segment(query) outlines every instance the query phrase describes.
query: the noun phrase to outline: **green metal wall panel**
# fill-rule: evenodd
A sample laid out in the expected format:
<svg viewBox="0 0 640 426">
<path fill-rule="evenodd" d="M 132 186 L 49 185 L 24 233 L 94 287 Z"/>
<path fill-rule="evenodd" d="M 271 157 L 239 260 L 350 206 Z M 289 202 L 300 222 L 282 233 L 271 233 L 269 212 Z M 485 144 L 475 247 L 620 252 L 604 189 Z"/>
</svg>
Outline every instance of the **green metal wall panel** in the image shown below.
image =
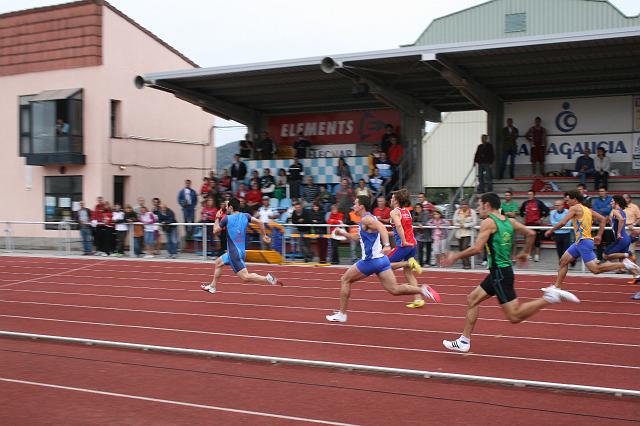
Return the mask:
<svg viewBox="0 0 640 426">
<path fill-rule="evenodd" d="M 627 17 L 606 0 L 493 0 L 434 20 L 418 39 L 414 45 L 426 45 L 500 39 L 530 36 L 577 32 L 635 26 L 640 26 L 640 16 Z M 526 31 L 505 32 L 505 16 L 511 14 L 521 14 L 526 13 Z"/>
</svg>

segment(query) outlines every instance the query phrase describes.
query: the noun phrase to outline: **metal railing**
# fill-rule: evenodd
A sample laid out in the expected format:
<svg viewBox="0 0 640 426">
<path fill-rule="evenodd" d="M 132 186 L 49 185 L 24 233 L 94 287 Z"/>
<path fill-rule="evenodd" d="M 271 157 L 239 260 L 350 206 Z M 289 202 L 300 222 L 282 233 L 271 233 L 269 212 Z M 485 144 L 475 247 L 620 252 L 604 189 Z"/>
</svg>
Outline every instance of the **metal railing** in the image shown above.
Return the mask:
<svg viewBox="0 0 640 426">
<path fill-rule="evenodd" d="M 356 233 L 358 226 L 345 224 L 299 224 L 270 222 L 265 224 L 265 228 L 272 238 L 272 247 L 281 254 L 283 259 L 287 258 L 287 247 L 295 249 L 301 238 L 316 240 L 323 238 L 331 240 L 331 244 L 341 244 L 331 237 L 330 231 L 335 228 L 344 228 Z M 48 233 L 57 233 L 57 241 L 56 245 L 58 251 L 66 255 L 71 255 L 74 251 L 74 246 L 81 242 L 72 227 L 79 224 L 67 221 L 59 222 L 31 221 L 0 221 L 3 227 L 4 251 L 8 253 L 14 253 L 18 251 L 16 240 L 23 237 L 17 235 L 16 228 L 20 226 L 33 225 L 54 225 L 57 229 L 44 231 Z M 213 234 L 212 223 L 193 223 L 180 222 L 171 224 L 153 224 L 159 227 L 176 227 L 178 250 L 181 246 L 184 253 L 185 245 L 191 242 L 193 251 L 197 257 L 207 260 L 213 253 L 212 244 L 218 245 L 222 242 Z M 456 231 L 462 229 L 471 229 L 470 236 L 470 246 L 475 245 L 476 235 L 480 227 L 476 225 L 471 228 L 463 228 L 453 225 L 444 226 L 424 225 L 413 225 L 417 238 L 422 231 L 438 229 L 447 231 L 446 247 L 452 247 Z M 134 230 L 134 226 L 144 226 L 142 222 L 127 223 L 128 254 L 131 258 L 140 255 L 140 249 L 136 254 L 136 249 L 142 242 Z M 257 227 L 251 227 L 247 235 L 247 244 L 255 244 L 259 242 L 260 238 Z M 527 226 L 533 230 L 549 230 L 552 226 Z M 476 263 L 475 255 L 470 258 L 471 267 L 475 269 Z M 161 230 L 160 234 L 164 235 L 166 243 L 168 236 L 165 230 Z M 572 227 L 565 227 L 561 229 L 572 231 Z M 582 263 L 581 270 L 586 271 L 584 263 Z M 390 230 L 391 225 L 384 225 Z M 633 229 L 640 230 L 640 226 Z M 304 232 L 307 228 L 311 232 Z M 607 226 L 607 230 L 613 229 Z"/>
</svg>

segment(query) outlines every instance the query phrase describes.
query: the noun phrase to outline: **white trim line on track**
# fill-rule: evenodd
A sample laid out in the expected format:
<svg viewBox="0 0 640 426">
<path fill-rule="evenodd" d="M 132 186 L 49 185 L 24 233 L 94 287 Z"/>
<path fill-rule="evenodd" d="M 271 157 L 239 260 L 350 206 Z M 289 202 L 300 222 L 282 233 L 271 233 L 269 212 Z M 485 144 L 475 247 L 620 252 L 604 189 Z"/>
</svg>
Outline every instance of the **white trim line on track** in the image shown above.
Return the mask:
<svg viewBox="0 0 640 426">
<path fill-rule="evenodd" d="M 36 386 L 57 389 L 87 393 L 115 397 L 139 400 L 158 403 L 174 405 L 192 408 L 197 408 L 241 414 L 257 416 L 312 423 L 340 426 L 351 426 L 351 424 L 334 422 L 307 418 L 283 415 L 261 412 L 206 405 L 170 400 L 134 395 L 102 391 L 84 388 L 73 387 L 37 382 L 0 377 L 0 381 L 11 383 Z"/>
<path fill-rule="evenodd" d="M 415 377 L 462 381 L 469 381 L 487 384 L 495 384 L 519 387 L 529 387 L 558 390 L 613 395 L 619 397 L 640 397 L 640 391 L 628 389 L 611 388 L 528 380 L 436 372 L 384 367 L 368 365 L 343 363 L 257 355 L 203 350 L 162 346 L 137 344 L 132 343 L 48 335 L 0 331 L 0 337 L 42 340 L 63 343 L 72 343 L 103 347 L 137 350 L 163 352 L 184 355 L 232 359 L 243 361 L 264 362 L 275 364 L 297 365 L 311 367 L 319 367 L 371 373 L 379 373 Z"/>
<path fill-rule="evenodd" d="M 74 272 L 92 267 L 92 266 L 96 266 L 100 262 L 92 262 L 92 263 L 76 268 L 69 269 L 65 269 L 64 271 L 52 274 L 46 275 L 42 275 L 29 279 L 23 280 L 2 285 L 0 285 L 0 288 L 4 288 L 15 285 L 31 282 L 36 282 L 41 279 L 46 279 L 58 276 L 65 275 L 63 274 Z"/>
</svg>

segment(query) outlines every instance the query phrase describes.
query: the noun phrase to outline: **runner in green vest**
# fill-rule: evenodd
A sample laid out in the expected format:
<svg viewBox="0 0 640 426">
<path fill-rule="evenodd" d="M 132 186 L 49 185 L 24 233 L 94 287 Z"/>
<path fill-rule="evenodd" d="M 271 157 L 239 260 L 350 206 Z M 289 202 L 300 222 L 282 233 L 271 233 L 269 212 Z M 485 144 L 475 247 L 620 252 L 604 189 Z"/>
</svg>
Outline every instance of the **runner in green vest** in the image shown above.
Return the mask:
<svg viewBox="0 0 640 426">
<path fill-rule="evenodd" d="M 506 318 L 513 323 L 518 323 L 530 317 L 548 304 L 569 301 L 578 303 L 579 299 L 569 292 L 552 287 L 543 289 L 544 293 L 543 297 L 524 303 L 520 303 L 517 298 L 514 287 L 514 275 L 511 258 L 514 232 L 518 232 L 526 236 L 525 248 L 516 256 L 519 261 L 526 262 L 535 241 L 535 232 L 512 218 L 508 218 L 500 214 L 500 197 L 494 193 L 486 193 L 481 196 L 478 202 L 478 212 L 483 219 L 475 245 L 461 252 L 448 252 L 442 263 L 443 266 L 450 266 L 460 259 L 473 256 L 482 252 L 484 247 L 487 251 L 489 275 L 467 297 L 468 303 L 464 331 L 458 339 L 450 341 L 444 339 L 443 344 L 447 349 L 455 351 L 466 352 L 470 351 L 470 338 L 476 322 L 478 318 L 479 306 L 483 301 L 495 295 L 498 299 Z"/>
</svg>

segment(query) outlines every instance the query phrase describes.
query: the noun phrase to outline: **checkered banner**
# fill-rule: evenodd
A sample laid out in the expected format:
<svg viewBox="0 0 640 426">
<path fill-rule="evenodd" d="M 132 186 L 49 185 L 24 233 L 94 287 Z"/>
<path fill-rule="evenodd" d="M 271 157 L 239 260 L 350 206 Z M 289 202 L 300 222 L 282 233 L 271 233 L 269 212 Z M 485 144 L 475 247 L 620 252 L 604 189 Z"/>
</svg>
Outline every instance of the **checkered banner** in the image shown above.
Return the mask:
<svg viewBox="0 0 640 426">
<path fill-rule="evenodd" d="M 305 176 L 314 176 L 314 183 L 323 184 L 335 184 L 340 183 L 340 179 L 337 174 L 338 158 L 312 158 L 308 159 L 301 159 L 300 161 L 304 168 L 304 172 Z M 272 176 L 277 176 L 278 171 L 281 167 L 288 171 L 289 166 L 294 163 L 292 159 L 285 159 L 281 160 L 250 160 L 245 162 L 249 173 L 256 168 L 262 176 L 264 168 L 270 168 Z M 349 157 L 344 159 L 349 166 L 354 181 L 367 176 L 368 172 L 368 166 L 367 157 Z"/>
</svg>

